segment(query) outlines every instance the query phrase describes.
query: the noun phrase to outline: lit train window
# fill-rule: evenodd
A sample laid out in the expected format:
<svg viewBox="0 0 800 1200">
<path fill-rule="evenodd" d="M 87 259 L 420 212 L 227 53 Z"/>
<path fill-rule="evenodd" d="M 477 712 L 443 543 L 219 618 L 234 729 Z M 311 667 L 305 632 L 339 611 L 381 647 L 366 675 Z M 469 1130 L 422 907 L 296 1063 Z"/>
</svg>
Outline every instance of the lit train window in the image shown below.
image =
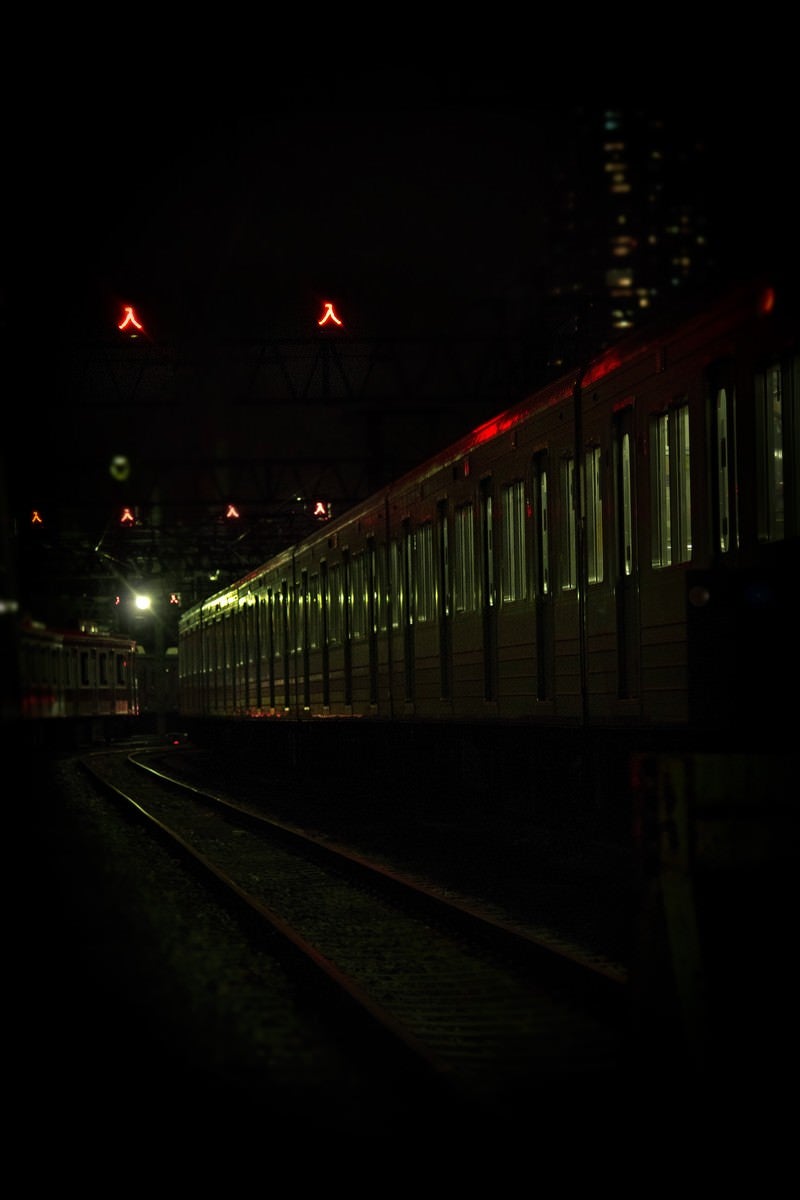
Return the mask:
<svg viewBox="0 0 800 1200">
<path fill-rule="evenodd" d="M 282 702 L 285 709 L 289 709 L 290 695 L 290 685 L 291 669 L 289 659 L 293 645 L 291 639 L 291 603 L 293 591 L 289 580 L 285 579 L 281 583 L 279 595 L 281 604 L 280 617 L 281 621 L 280 628 L 281 653 L 284 660 L 282 668 L 283 680 L 283 691 Z"/>
<path fill-rule="evenodd" d="M 475 610 L 476 601 L 475 584 L 474 535 L 474 517 L 472 505 L 468 504 L 457 509 L 455 513 L 455 560 L 453 574 L 453 585 L 456 612 L 470 612 Z"/>
<path fill-rule="evenodd" d="M 485 612 L 494 607 L 496 603 L 493 498 L 491 488 L 491 479 L 488 477 L 481 481 L 481 528 L 482 556 L 481 563 L 483 572 L 482 583 L 482 602 Z M 485 698 L 491 698 L 490 678 L 487 672 Z"/>
<path fill-rule="evenodd" d="M 657 568 L 691 560 L 691 508 L 689 414 L 688 404 L 682 404 L 652 419 L 650 429 L 652 509 L 651 517 L 652 539 L 651 555 L 652 565 Z"/>
<path fill-rule="evenodd" d="M 406 703 L 414 702 L 416 684 L 415 665 L 414 621 L 415 617 L 414 606 L 416 594 L 414 540 L 409 516 L 402 520 L 401 562 L 402 596 L 403 602 L 401 615 L 402 629 L 403 694 Z"/>
<path fill-rule="evenodd" d="M 440 608 L 442 617 L 448 618 L 451 614 L 450 554 L 449 545 L 449 530 L 447 514 L 447 501 L 442 501 L 437 506 L 438 563 L 438 575 L 441 592 Z"/>
<path fill-rule="evenodd" d="M 273 614 L 273 652 L 275 659 L 279 659 L 284 653 L 284 639 L 282 635 L 285 622 L 285 599 L 282 588 L 275 590 L 273 598 L 274 609 Z"/>
<path fill-rule="evenodd" d="M 386 557 L 383 547 L 378 547 L 375 556 L 375 583 L 377 627 L 382 632 L 386 631 L 388 621 L 387 608 L 388 610 L 386 579 Z"/>
<path fill-rule="evenodd" d="M 574 459 L 565 457 L 561 466 L 561 485 L 562 507 L 564 518 L 562 525 L 562 538 L 561 587 L 562 591 L 573 590 L 577 585 L 577 564 L 576 519 L 574 503 Z"/>
<path fill-rule="evenodd" d="M 622 574 L 627 577 L 631 577 L 633 570 L 633 524 L 631 442 L 630 434 L 625 430 L 616 442 L 617 477 L 616 486 L 618 502 L 618 535 L 620 540 L 619 553 L 619 561 Z"/>
<path fill-rule="evenodd" d="M 527 592 L 526 582 L 527 578 L 525 534 L 525 514 L 526 508 L 523 482 L 519 480 L 503 487 L 502 492 L 502 552 L 501 575 L 502 596 L 504 603 L 526 598 Z"/>
<path fill-rule="evenodd" d="M 782 376 L 780 366 L 775 363 L 756 376 L 758 524 L 758 535 L 760 541 L 776 541 L 784 538 L 784 460 Z"/>
<path fill-rule="evenodd" d="M 652 565 L 657 568 L 671 564 L 671 527 L 668 418 L 666 413 L 655 418 L 651 423 L 652 503 L 651 525 L 653 542 L 652 549 Z"/>
<path fill-rule="evenodd" d="M 367 543 L 367 550 L 365 554 L 365 590 L 367 609 L 367 628 L 369 635 L 374 635 L 378 629 L 380 597 L 380 562 L 383 556 L 376 547 L 374 537 L 369 537 Z"/>
<path fill-rule="evenodd" d="M 717 389 L 716 402 L 717 485 L 718 522 L 719 526 L 718 533 L 719 549 L 726 553 L 730 547 L 730 519 L 729 498 L 730 490 L 728 448 L 728 411 L 727 392 L 725 386 Z"/>
<path fill-rule="evenodd" d="M 268 699 L 270 708 L 275 708 L 276 704 L 276 641 L 275 626 L 276 606 L 274 589 L 268 587 L 266 597 L 265 626 L 265 642 L 267 654 Z"/>
<path fill-rule="evenodd" d="M 247 660 L 249 668 L 257 668 L 259 653 L 258 603 L 256 597 L 251 597 L 246 610 L 247 616 L 246 620 L 247 642 Z M 257 679 L 257 669 L 251 673 L 253 679 Z"/>
<path fill-rule="evenodd" d="M 675 520 L 679 561 L 683 562 L 690 561 L 692 556 L 691 517 L 691 493 L 689 407 L 687 403 L 674 410 L 674 424 L 676 456 L 678 474 L 677 501 Z"/>
<path fill-rule="evenodd" d="M 293 643 L 291 639 L 292 615 L 292 603 L 293 589 L 289 581 L 284 579 L 281 584 L 279 595 L 280 605 L 281 654 L 285 660 L 289 658 L 290 652 L 293 648 Z M 288 666 L 284 672 L 288 677 Z"/>
<path fill-rule="evenodd" d="M 305 627 L 307 607 L 305 603 L 305 594 L 302 580 L 296 582 L 292 594 L 292 615 L 294 623 L 294 650 L 301 653 L 305 645 Z"/>
<path fill-rule="evenodd" d="M 368 619 L 368 612 L 366 566 L 366 555 L 362 552 L 353 556 L 351 568 L 352 613 L 352 624 L 351 631 L 354 639 L 362 639 L 367 635 Z"/>
<path fill-rule="evenodd" d="M 427 523 L 418 529 L 415 541 L 416 557 L 416 615 L 418 622 L 422 623 L 433 620 L 435 615 L 434 552 L 433 527 L 431 523 Z"/>
<path fill-rule="evenodd" d="M 343 599 L 341 587 L 341 565 L 337 563 L 330 566 L 328 581 L 328 634 L 330 643 L 341 643 L 343 639 Z"/>
<path fill-rule="evenodd" d="M 535 492 L 538 503 L 537 510 L 536 531 L 538 546 L 537 581 L 539 594 L 544 597 L 550 593 L 550 560 L 547 459 L 546 451 L 536 455 L 535 468 Z"/>
<path fill-rule="evenodd" d="M 414 605 L 416 594 L 416 583 L 415 579 L 416 559 L 414 552 L 414 537 L 411 531 L 410 521 L 406 519 L 404 523 L 403 551 L 404 607 L 403 618 L 405 631 L 414 625 L 415 617 Z M 407 688 L 407 695 L 411 694 L 410 688 Z"/>
<path fill-rule="evenodd" d="M 586 523 L 587 579 L 589 583 L 598 583 L 603 581 L 603 543 L 601 477 L 601 451 L 599 447 L 593 447 L 586 452 L 585 459 L 586 485 Z"/>
<path fill-rule="evenodd" d="M 391 625 L 394 630 L 401 627 L 402 615 L 403 593 L 400 544 L 396 540 L 391 543 L 389 567 L 390 571 L 389 598 L 391 610 Z"/>
<path fill-rule="evenodd" d="M 309 644 L 311 648 L 318 648 L 321 644 L 321 598 L 318 574 L 312 574 L 309 581 L 308 603 L 309 607 L 308 618 L 308 628 Z"/>
</svg>

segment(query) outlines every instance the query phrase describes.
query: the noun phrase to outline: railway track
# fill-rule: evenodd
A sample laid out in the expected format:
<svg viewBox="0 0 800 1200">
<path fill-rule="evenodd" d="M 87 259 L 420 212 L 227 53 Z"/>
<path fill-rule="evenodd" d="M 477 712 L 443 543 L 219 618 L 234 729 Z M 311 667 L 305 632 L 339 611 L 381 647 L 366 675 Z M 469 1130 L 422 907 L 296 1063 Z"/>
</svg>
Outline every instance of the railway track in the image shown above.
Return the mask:
<svg viewBox="0 0 800 1200">
<path fill-rule="evenodd" d="M 299 969 L 315 972 L 320 981 L 320 1004 L 336 1002 L 347 1015 L 348 1035 L 370 1040 L 382 1069 L 416 1074 L 424 1092 L 440 1094 L 444 1103 L 498 1115 L 531 1088 L 573 1086 L 605 1091 L 623 1081 L 625 1070 L 626 979 L 608 963 L 590 963 L 467 907 L 461 899 L 450 897 L 336 844 L 272 819 L 245 794 L 212 793 L 184 774 L 192 760 L 181 751 L 125 751 L 88 754 L 82 761 L 89 774 L 222 892 L 264 942 L 287 946 Z"/>
</svg>

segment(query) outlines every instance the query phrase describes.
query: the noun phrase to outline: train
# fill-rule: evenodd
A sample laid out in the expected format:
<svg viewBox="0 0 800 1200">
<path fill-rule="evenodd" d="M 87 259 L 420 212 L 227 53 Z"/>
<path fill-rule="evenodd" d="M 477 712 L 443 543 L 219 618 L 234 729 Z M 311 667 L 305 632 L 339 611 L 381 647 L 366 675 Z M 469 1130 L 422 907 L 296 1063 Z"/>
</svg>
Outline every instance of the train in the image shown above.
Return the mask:
<svg viewBox="0 0 800 1200">
<path fill-rule="evenodd" d="M 5 674 L 4 701 L 4 723 L 20 741 L 45 747 L 64 748 L 97 741 L 106 742 L 125 735 L 133 729 L 139 714 L 137 674 L 137 645 L 134 639 L 94 628 L 56 629 L 29 617 L 17 621 L 10 644 L 6 646 L 9 668 Z"/>
<path fill-rule="evenodd" d="M 800 430 L 800 360 L 797 286 L 792 280 L 757 278 L 695 297 L 553 380 L 303 539 L 186 610 L 179 620 L 179 701 L 181 714 L 199 729 L 278 724 L 426 729 L 439 746 L 446 730 L 459 727 L 462 752 L 491 728 L 513 730 L 517 747 L 537 731 L 590 737 L 596 747 L 617 736 L 624 745 L 771 745 L 790 724 L 798 623 L 794 615 L 800 526 L 797 465 Z"/>
</svg>

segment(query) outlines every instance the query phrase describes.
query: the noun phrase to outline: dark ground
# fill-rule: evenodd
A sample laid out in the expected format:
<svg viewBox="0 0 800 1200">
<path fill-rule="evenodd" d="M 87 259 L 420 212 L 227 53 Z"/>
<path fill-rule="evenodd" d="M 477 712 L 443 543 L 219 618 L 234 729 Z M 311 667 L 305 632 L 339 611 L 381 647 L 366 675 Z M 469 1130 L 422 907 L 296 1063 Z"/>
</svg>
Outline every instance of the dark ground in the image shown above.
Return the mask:
<svg viewBox="0 0 800 1200">
<path fill-rule="evenodd" d="M 382 806 L 373 787 L 335 806 L 310 772 L 305 793 L 270 791 L 269 800 L 285 818 L 320 830 L 432 876 L 445 874 L 459 889 L 528 920 L 545 912 L 563 939 L 599 950 L 630 969 L 633 1009 L 642 1026 L 641 1074 L 650 1094 L 678 1090 L 680 1105 L 693 1107 L 702 1094 L 754 1116 L 754 1103 L 774 1112 L 774 1071 L 797 1075 L 792 963 L 794 945 L 792 851 L 789 839 L 767 861 L 681 875 L 651 869 L 615 829 L 614 836 L 582 838 L 572 817 L 548 825 L 522 820 L 514 805 L 490 818 L 475 797 L 463 803 L 457 824 L 448 804 L 437 812 L 420 792 L 402 820 L 387 826 L 388 784 Z M 13 978 L 16 1004 L 9 1032 L 22 1066 L 12 1088 L 24 1110 L 82 1113 L 93 1121 L 129 1120 L 142 1111 L 183 1111 L 230 1120 L 238 1104 L 218 1057 L 241 1052 L 239 1017 L 220 1010 L 219 963 L 192 942 L 199 898 L 176 884 L 174 869 L 137 827 L 95 796 L 70 754 L 35 755 L 19 780 L 26 813 L 15 869 L 31 910 L 13 914 L 22 934 Z M 668 1061 L 676 1019 L 686 1040 L 708 1063 L 693 1084 Z M 237 754 L 223 763 L 222 779 L 261 771 L 258 759 Z M 215 1028 L 217 1065 L 204 1052 L 198 1029 Z"/>
</svg>

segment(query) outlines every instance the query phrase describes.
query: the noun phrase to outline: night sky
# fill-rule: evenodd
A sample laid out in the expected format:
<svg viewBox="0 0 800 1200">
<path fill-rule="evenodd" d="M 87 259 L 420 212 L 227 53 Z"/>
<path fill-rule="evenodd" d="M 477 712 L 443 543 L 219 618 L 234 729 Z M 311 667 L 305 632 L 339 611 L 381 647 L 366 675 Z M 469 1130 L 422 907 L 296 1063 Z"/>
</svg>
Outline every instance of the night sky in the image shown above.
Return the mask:
<svg viewBox="0 0 800 1200">
<path fill-rule="evenodd" d="M 353 335 L 432 332 L 482 318 L 494 297 L 516 286 L 521 272 L 539 261 L 545 250 L 539 213 L 548 183 L 547 146 L 555 127 L 541 115 L 505 106 L 447 106 L 375 109 L 314 106 L 226 118 L 214 115 L 201 124 L 163 118 L 154 130 L 102 148 L 82 137 L 69 150 L 72 190 L 69 222 L 56 212 L 53 252 L 59 264 L 59 294 L 73 294 L 81 306 L 81 321 L 102 320 L 104 306 L 127 298 L 149 314 L 155 336 L 170 341 L 202 330 L 245 337 L 309 335 L 321 299 L 335 298 L 345 312 Z"/>
<path fill-rule="evenodd" d="M 408 87 L 400 71 L 389 71 L 313 79 L 239 103 L 192 90 L 161 104 L 142 81 L 133 90 L 106 78 L 102 97 L 68 97 L 52 106 L 40 128 L 35 161 L 18 174 L 23 209 L 35 218 L 26 246 L 25 321 L 38 337 L 53 311 L 60 315 L 51 336 L 92 341 L 105 334 L 122 303 L 135 303 L 155 340 L 167 343 L 195 337 L 303 337 L 311 334 L 322 299 L 336 300 L 354 337 L 489 330 L 513 297 L 534 294 L 548 250 L 543 206 L 554 185 L 555 148 L 572 134 L 573 106 L 521 100 L 518 85 L 444 79 Z M 710 216 L 722 262 L 733 271 L 774 259 L 794 212 L 786 165 L 792 138 L 786 107 L 773 95 L 675 104 L 675 115 L 709 145 Z"/>
<path fill-rule="evenodd" d="M 190 74 L 168 79 L 164 60 L 108 57 L 48 91 L 9 137 L 7 260 L 19 268 L 5 277 L 6 327 L 15 377 L 2 452 L 19 480 L 48 477 L 42 456 L 50 426 L 60 461 L 65 442 L 64 364 L 77 348 L 88 356 L 114 335 L 124 305 L 133 304 L 156 347 L 315 337 L 324 300 L 334 301 L 349 336 L 367 339 L 508 334 L 509 324 L 533 309 L 548 260 L 546 203 L 554 188 L 557 151 L 573 133 L 575 104 L 508 71 L 410 72 L 398 67 L 276 77 L 261 70 L 238 87 L 233 61 L 224 79 L 203 59 Z M 706 90 L 702 101 L 677 90 L 675 103 L 654 95 L 652 106 L 673 116 L 708 146 L 708 209 L 721 267 L 731 275 L 798 257 L 794 194 L 795 100 L 787 105 L 788 88 L 758 86 Z"/>
</svg>

